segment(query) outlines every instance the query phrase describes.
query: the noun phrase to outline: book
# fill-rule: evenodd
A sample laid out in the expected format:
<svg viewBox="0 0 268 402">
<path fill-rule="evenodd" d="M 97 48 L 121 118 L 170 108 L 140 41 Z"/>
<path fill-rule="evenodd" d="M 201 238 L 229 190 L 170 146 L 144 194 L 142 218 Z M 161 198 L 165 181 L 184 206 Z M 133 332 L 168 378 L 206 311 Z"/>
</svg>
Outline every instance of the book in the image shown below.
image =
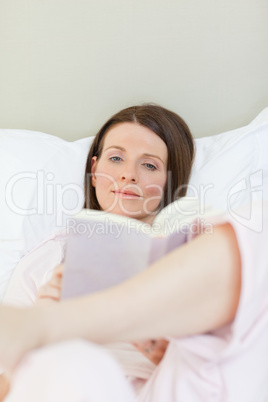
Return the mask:
<svg viewBox="0 0 268 402">
<path fill-rule="evenodd" d="M 62 299 L 80 296 L 108 288 L 128 279 L 144 270 L 152 263 L 186 242 L 190 229 L 190 223 L 198 216 L 198 201 L 190 199 L 181 199 L 170 204 L 159 212 L 151 226 L 138 220 L 114 214 L 96 210 L 84 209 L 68 221 L 67 228 L 68 237 L 64 265 L 64 270 L 62 290 Z"/>
</svg>

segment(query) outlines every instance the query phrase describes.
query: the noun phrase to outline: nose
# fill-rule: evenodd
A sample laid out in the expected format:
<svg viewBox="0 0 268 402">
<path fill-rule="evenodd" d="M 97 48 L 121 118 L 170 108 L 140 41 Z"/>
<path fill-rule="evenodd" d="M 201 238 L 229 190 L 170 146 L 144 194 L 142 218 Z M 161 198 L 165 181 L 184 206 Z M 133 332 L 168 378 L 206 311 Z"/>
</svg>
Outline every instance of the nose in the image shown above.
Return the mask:
<svg viewBox="0 0 268 402">
<path fill-rule="evenodd" d="M 136 177 L 133 177 L 126 174 L 122 174 L 121 176 L 121 180 L 124 181 L 128 182 L 137 183 L 137 181 Z"/>
<path fill-rule="evenodd" d="M 127 169 L 126 166 L 122 172 L 121 171 L 120 179 L 125 182 L 137 183 L 137 175 L 134 168 L 131 168 Z"/>
<path fill-rule="evenodd" d="M 129 179 L 125 176 L 121 176 L 121 180 L 123 181 L 127 181 L 131 182 L 136 183 L 136 179 L 134 178 Z"/>
</svg>

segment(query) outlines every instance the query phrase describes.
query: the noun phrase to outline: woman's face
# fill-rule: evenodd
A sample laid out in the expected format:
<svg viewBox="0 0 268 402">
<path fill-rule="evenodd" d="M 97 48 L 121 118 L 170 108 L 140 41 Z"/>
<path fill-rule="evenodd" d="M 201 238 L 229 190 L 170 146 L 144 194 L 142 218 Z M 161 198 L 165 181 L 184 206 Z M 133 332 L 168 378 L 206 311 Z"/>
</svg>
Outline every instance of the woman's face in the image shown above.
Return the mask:
<svg viewBox="0 0 268 402">
<path fill-rule="evenodd" d="M 95 188 L 97 199 L 102 210 L 113 213 L 128 216 L 151 224 L 155 215 L 155 211 L 159 205 L 162 198 L 163 192 L 167 177 L 167 162 L 168 154 L 167 147 L 163 140 L 152 131 L 145 127 L 135 123 L 120 123 L 109 130 L 105 135 L 102 153 L 98 160 L 95 155 L 92 159 L 92 184 Z"/>
</svg>

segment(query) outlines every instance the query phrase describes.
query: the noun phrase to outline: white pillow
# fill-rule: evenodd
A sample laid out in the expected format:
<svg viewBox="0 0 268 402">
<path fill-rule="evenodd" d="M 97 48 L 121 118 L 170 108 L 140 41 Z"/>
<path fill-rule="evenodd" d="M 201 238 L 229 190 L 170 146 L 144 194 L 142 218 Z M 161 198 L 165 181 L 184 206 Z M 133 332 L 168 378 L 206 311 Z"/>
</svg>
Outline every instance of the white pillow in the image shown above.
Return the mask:
<svg viewBox="0 0 268 402">
<path fill-rule="evenodd" d="M 250 202 L 254 199 L 258 199 L 262 197 L 268 199 L 268 108 L 266 108 L 247 126 L 217 135 L 196 139 L 196 155 L 187 195 L 199 197 L 200 207 L 200 214 L 210 205 L 214 207 L 226 210 L 231 213 L 239 206 Z"/>
<path fill-rule="evenodd" d="M 68 142 L 54 136 L 42 133 L 20 130 L 0 130 L 0 193 L 6 195 L 0 199 L 0 300 L 2 299 L 12 273 L 18 261 L 28 252 L 52 233 L 63 227 L 69 215 L 75 213 L 80 210 L 83 204 L 83 177 L 86 158 L 93 137 L 83 139 L 73 142 Z M 199 213 L 205 212 L 207 206 L 211 205 L 216 208 L 232 209 L 260 195 L 261 190 L 268 199 L 268 107 L 247 126 L 231 131 L 210 137 L 195 139 L 197 150 L 188 192 L 188 196 L 198 196 L 200 200 L 200 208 Z"/>
<path fill-rule="evenodd" d="M 0 300 L 1 300 L 13 270 L 19 259 L 52 233 L 63 227 L 68 216 L 79 211 L 83 204 L 83 180 L 86 157 L 93 137 L 83 139 L 73 142 L 67 142 L 57 137 L 42 133 L 22 130 L 0 130 L 0 192 L 2 196 L 0 200 L 0 216 L 1 220 L 0 231 Z"/>
</svg>

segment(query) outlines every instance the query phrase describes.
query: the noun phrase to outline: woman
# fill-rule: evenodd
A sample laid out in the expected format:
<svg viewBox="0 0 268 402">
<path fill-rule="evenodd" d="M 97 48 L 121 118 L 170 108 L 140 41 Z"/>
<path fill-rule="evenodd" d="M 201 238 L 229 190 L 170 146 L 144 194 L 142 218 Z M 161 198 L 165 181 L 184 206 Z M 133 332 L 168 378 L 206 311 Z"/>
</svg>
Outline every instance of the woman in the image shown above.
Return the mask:
<svg viewBox="0 0 268 402">
<path fill-rule="evenodd" d="M 227 216 L 220 216 L 212 220 L 215 226 L 213 235 L 202 234 L 153 264 L 145 271 L 133 278 L 113 288 L 85 297 L 60 303 L 40 304 L 31 309 L 20 310 L 2 307 L 0 322 L 0 360 L 8 367 L 12 367 L 20 357 L 30 350 L 48 344 L 79 337 L 100 344 L 123 340 L 137 343 L 139 348 L 145 352 L 140 342 L 147 340 L 169 339 L 169 343 L 163 359 L 138 395 L 140 401 L 212 400 L 251 401 L 249 391 L 257 390 L 264 395 L 264 378 L 268 373 L 264 364 L 257 380 L 244 384 L 246 379 L 239 370 L 246 362 L 251 364 L 267 350 L 266 331 L 255 320 L 264 311 L 265 297 L 259 286 L 259 276 L 249 292 L 249 278 L 252 267 L 251 260 L 253 253 L 248 246 L 249 242 L 257 253 L 267 235 L 267 224 L 261 236 L 241 227 Z M 99 132 L 90 152 L 87 167 L 91 181 L 86 175 L 86 189 L 92 188 L 86 198 L 86 206 L 131 216 L 150 224 L 159 209 L 178 194 L 182 195 L 191 170 L 181 183 L 176 179 L 170 193 L 168 186 L 168 171 L 172 165 L 170 154 L 174 146 L 161 138 L 157 131 L 133 119 L 112 123 Z M 99 400 L 134 400 L 134 395 L 117 367 L 93 345 L 68 345 L 66 350 L 64 344 L 56 362 L 62 361 L 65 351 L 76 350 L 75 356 L 88 354 L 94 364 L 88 370 L 87 382 L 95 375 L 100 360 L 108 395 L 105 399 L 102 387 L 94 388 L 94 381 L 90 383 L 87 396 Z M 68 380 L 64 375 L 65 387 L 61 386 L 56 400 L 68 400 L 63 391 L 73 389 L 71 380 L 77 371 L 77 365 Z M 44 296 L 58 298 L 60 275 L 56 275 Z M 19 395 L 25 364 L 18 372 L 17 383 L 9 398 L 12 402 Z M 245 324 L 245 307 L 243 303 L 256 299 L 250 314 L 249 322 Z M 249 344 L 255 355 L 245 353 L 245 346 L 238 343 L 242 339 Z M 80 400 L 81 388 L 85 393 L 85 383 L 79 387 L 76 377 L 76 400 Z M 263 261 L 259 263 L 262 280 L 267 282 L 267 275 Z M 170 123 L 176 118 L 164 111 L 162 118 Z M 245 388 L 237 392 L 236 386 L 241 378 Z M 241 271 L 243 280 L 247 286 L 241 294 Z M 50 349 L 46 356 L 57 355 L 58 351 Z M 41 350 L 38 356 L 39 366 L 44 356 Z M 258 342 L 252 343 L 252 330 Z M 182 156 L 175 160 L 184 164 Z M 188 167 L 193 162 L 189 156 Z M 109 378 L 113 378 L 113 383 L 109 385 Z M 240 301 L 239 315 L 237 310 Z"/>
</svg>

